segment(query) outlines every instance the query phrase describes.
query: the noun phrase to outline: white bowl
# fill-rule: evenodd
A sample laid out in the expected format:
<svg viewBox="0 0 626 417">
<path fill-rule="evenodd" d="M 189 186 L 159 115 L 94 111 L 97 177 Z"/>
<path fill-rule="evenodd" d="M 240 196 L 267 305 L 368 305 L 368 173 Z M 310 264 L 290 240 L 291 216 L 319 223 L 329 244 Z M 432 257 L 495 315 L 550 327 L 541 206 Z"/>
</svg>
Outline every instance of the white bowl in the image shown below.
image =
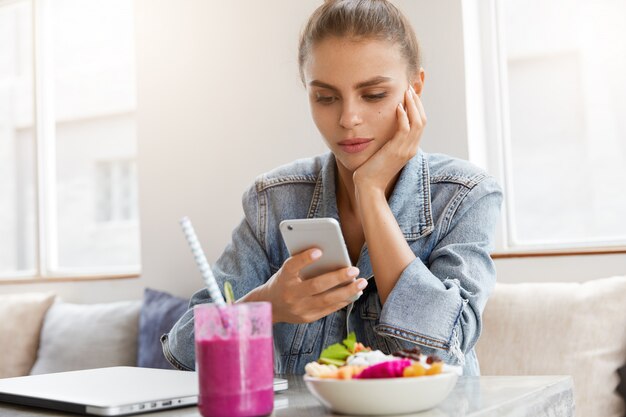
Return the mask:
<svg viewBox="0 0 626 417">
<path fill-rule="evenodd" d="M 358 415 L 380 415 L 412 413 L 433 408 L 443 401 L 453 389 L 459 376 L 451 371 L 432 376 L 397 378 L 340 380 L 336 379 L 326 379 L 304 376 L 304 380 L 309 391 L 325 406 L 338 413 Z"/>
</svg>

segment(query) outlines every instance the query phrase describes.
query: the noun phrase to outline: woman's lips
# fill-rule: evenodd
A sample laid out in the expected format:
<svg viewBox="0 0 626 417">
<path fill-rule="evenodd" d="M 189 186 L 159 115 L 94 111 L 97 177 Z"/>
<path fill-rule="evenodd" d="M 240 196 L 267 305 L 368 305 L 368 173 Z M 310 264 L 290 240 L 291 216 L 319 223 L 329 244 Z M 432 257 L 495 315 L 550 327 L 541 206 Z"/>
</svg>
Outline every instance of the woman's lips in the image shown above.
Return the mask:
<svg viewBox="0 0 626 417">
<path fill-rule="evenodd" d="M 357 138 L 352 139 L 341 140 L 338 144 L 344 152 L 351 153 L 356 153 L 360 152 L 366 148 L 374 139 Z"/>
</svg>

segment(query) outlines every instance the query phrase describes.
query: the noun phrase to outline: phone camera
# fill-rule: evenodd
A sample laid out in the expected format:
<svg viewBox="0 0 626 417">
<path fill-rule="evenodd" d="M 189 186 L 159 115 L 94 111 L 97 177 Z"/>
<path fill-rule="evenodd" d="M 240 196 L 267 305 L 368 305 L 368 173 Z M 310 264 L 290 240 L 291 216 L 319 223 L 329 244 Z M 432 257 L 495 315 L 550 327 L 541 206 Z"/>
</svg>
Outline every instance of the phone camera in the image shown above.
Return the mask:
<svg viewBox="0 0 626 417">
<path fill-rule="evenodd" d="M 292 229 L 293 231 L 293 228 L 290 224 L 289 226 L 288 224 L 287 229 L 291 231 Z"/>
</svg>

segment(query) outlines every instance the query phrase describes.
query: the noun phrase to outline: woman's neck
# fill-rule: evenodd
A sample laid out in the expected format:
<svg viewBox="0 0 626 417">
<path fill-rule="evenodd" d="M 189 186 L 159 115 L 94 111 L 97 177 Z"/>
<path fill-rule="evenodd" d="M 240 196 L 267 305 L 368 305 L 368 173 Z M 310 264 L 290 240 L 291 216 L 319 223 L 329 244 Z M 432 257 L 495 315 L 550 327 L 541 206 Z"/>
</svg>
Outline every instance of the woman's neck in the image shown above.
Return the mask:
<svg viewBox="0 0 626 417">
<path fill-rule="evenodd" d="M 336 193 L 336 197 L 339 214 L 346 214 L 355 215 L 359 218 L 356 198 L 356 192 L 353 177 L 354 172 L 347 169 L 341 164 L 337 162 Z M 400 174 L 398 173 L 393 179 L 387 187 L 385 191 L 385 196 L 388 201 L 398 179 Z"/>
<path fill-rule="evenodd" d="M 356 213 L 356 203 L 355 190 L 353 178 L 353 172 L 349 171 L 339 163 L 337 163 L 337 167 L 336 190 L 336 197 L 338 210 L 340 215 L 346 211 L 352 213 Z"/>
</svg>

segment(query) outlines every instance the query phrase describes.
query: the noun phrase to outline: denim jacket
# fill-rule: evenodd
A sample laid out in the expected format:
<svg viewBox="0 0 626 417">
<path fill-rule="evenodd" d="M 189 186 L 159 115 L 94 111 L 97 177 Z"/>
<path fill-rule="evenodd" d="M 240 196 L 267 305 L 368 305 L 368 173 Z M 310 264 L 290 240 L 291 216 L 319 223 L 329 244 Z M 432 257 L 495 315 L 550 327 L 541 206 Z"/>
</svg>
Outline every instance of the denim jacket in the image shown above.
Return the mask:
<svg viewBox="0 0 626 417">
<path fill-rule="evenodd" d="M 495 267 L 489 255 L 502 198 L 501 190 L 494 179 L 468 162 L 438 154 L 426 154 L 421 151 L 403 168 L 389 200 L 390 207 L 416 259 L 403 271 L 384 305 L 380 304 L 366 243 L 362 249 L 357 266 L 369 284 L 360 298 L 349 306 L 312 323 L 302 324 L 276 323 L 273 328 L 275 373 L 303 373 L 305 364 L 317 360 L 324 347 L 341 341 L 349 331 L 355 331 L 358 341 L 387 353 L 420 345 L 423 353 L 438 355 L 447 363 L 463 366 L 464 375 L 479 375 L 479 367 L 474 348 L 481 332 L 483 310 L 495 284 Z M 290 255 L 279 232 L 279 223 L 286 219 L 329 217 L 339 220 L 335 194 L 336 164 L 334 156 L 329 153 L 317 157 L 299 160 L 259 176 L 243 197 L 244 218 L 232 234 L 232 240 L 213 267 L 213 272 L 221 289 L 225 280 L 231 281 L 237 299 L 267 281 Z M 207 289 L 202 289 L 193 295 L 187 312 L 162 339 L 164 354 L 171 363 L 180 369 L 194 369 L 193 305 L 211 302 Z"/>
</svg>

